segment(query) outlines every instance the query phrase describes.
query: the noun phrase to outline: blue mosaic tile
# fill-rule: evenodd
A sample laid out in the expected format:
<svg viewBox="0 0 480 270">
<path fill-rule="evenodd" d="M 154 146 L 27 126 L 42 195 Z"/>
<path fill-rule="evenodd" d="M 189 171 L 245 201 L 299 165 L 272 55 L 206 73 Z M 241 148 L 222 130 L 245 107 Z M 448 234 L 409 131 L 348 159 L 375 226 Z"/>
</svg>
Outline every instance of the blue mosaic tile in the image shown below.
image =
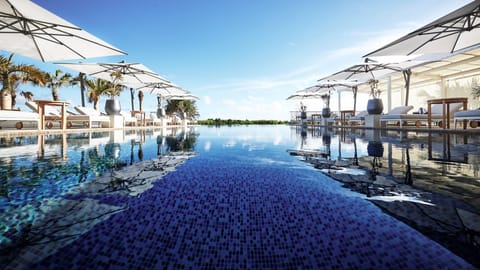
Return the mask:
<svg viewBox="0 0 480 270">
<path fill-rule="evenodd" d="M 98 224 L 80 239 L 63 248 L 34 267 L 38 269 L 50 269 L 58 267 L 73 269 L 445 269 L 473 269 L 467 263 L 439 245 L 409 227 L 385 214 L 368 202 L 348 191 L 342 189 L 330 179 L 308 168 L 265 165 L 234 155 L 213 161 L 204 153 L 155 183 L 154 188 L 135 198 L 129 198 L 127 209 Z"/>
</svg>

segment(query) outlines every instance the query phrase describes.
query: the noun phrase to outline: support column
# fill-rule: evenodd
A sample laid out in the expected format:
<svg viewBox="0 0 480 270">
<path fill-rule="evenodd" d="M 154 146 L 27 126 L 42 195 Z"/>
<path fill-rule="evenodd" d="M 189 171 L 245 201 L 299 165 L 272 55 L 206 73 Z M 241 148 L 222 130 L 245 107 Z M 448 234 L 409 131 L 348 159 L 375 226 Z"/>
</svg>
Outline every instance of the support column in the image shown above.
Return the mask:
<svg viewBox="0 0 480 270">
<path fill-rule="evenodd" d="M 337 96 L 338 100 L 338 110 L 340 113 L 341 109 L 341 91 L 337 91 L 338 97 Z"/>
<path fill-rule="evenodd" d="M 389 112 L 391 110 L 392 106 L 392 92 L 391 81 L 391 77 L 388 77 L 387 82 L 387 112 Z"/>
<path fill-rule="evenodd" d="M 446 98 L 448 93 L 447 92 L 446 85 L 446 81 L 444 77 L 442 77 L 440 81 L 440 93 L 442 98 Z"/>
</svg>

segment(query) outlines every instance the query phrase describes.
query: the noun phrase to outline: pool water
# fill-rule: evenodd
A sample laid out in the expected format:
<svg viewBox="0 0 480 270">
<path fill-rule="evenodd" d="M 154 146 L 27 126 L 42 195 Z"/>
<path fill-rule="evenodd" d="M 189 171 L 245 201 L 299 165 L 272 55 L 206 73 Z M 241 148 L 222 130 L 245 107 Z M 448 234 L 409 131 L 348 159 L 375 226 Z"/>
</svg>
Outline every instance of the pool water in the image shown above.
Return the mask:
<svg viewBox="0 0 480 270">
<path fill-rule="evenodd" d="M 384 211 L 361 194 L 343 186 L 300 158 L 289 154 L 288 149 L 329 150 L 329 159 L 350 159 L 355 152 L 361 163 L 368 158 L 368 140 L 363 133 L 353 145 L 342 139 L 345 134 L 332 131 L 309 131 L 305 133 L 289 126 L 234 126 L 230 127 L 198 127 L 185 130 L 159 130 L 111 134 L 97 133 L 2 139 L 0 180 L 1 264 L 7 269 L 292 269 L 476 269 L 471 264 L 437 242 Z M 131 165 L 176 151 L 195 151 L 196 154 L 139 193 L 132 194 L 127 187 L 113 180 L 105 189 L 92 189 L 99 176 Z M 479 172 L 468 163 L 460 169 L 468 183 Z M 424 150 L 413 147 L 411 157 L 421 156 Z M 325 145 L 326 135 L 330 136 L 329 143 Z M 467 152 L 467 157 L 479 154 Z"/>
</svg>

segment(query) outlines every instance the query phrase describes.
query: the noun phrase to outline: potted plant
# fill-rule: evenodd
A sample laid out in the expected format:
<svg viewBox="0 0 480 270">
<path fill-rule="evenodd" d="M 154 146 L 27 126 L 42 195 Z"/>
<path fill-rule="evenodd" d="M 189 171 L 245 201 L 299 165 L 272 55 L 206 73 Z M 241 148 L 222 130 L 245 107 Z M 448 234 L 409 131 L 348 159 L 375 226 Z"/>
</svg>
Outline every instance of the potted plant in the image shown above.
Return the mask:
<svg viewBox="0 0 480 270">
<path fill-rule="evenodd" d="M 331 114 L 331 111 L 329 107 L 330 99 L 330 93 L 326 93 L 326 94 L 321 95 L 321 99 L 323 100 L 324 104 L 324 108 L 322 110 L 322 117 L 327 118 L 329 118 Z"/>
<path fill-rule="evenodd" d="M 381 98 L 380 100 L 381 91 L 378 87 L 378 80 L 372 79 L 369 82 L 371 88 L 370 95 L 373 98 L 367 101 L 367 110 L 370 115 L 377 115 L 382 113 L 383 111 L 383 103 Z"/>
<path fill-rule="evenodd" d="M 117 83 L 122 80 L 122 76 L 121 72 L 116 71 L 118 72 L 114 72 L 110 75 L 112 79 L 112 83 L 110 87 L 106 89 L 105 94 L 109 96 L 110 98 L 106 100 L 105 105 L 105 112 L 109 115 L 119 115 L 121 110 L 121 108 L 120 101 L 114 97 L 121 95 L 120 94 L 122 90 L 122 86 Z"/>
</svg>

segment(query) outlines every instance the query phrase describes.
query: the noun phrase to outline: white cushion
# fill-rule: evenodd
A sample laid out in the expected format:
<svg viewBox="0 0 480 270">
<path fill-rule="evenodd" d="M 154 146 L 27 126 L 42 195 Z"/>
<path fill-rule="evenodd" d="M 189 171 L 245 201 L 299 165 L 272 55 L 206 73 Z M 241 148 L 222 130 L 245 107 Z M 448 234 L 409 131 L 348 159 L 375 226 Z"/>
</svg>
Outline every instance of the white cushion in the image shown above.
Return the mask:
<svg viewBox="0 0 480 270">
<path fill-rule="evenodd" d="M 24 120 L 38 121 L 39 117 L 38 113 L 21 111 L 4 110 L 0 110 L 0 120 Z"/>
<path fill-rule="evenodd" d="M 99 116 L 101 115 L 100 112 L 92 108 L 83 107 L 79 106 L 75 106 L 74 108 L 80 113 L 84 115 L 95 116 Z"/>
<path fill-rule="evenodd" d="M 455 112 L 454 115 L 454 117 L 479 117 L 480 119 L 480 110 L 465 110 L 463 111 Z"/>
<path fill-rule="evenodd" d="M 399 106 L 392 109 L 388 114 L 391 115 L 405 114 L 409 111 L 413 109 L 413 106 L 409 105 L 411 106 Z"/>
</svg>

